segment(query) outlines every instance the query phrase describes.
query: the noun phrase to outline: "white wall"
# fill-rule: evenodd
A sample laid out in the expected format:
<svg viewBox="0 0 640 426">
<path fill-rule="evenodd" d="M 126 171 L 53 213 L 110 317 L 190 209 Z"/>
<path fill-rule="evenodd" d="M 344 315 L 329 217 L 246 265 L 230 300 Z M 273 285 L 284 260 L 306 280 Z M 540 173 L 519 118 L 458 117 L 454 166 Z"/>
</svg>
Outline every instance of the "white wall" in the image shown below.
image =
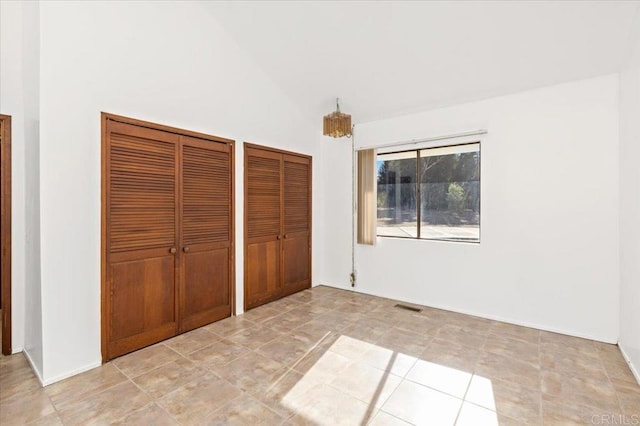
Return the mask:
<svg viewBox="0 0 640 426">
<path fill-rule="evenodd" d="M 24 53 L 22 74 L 24 79 L 25 161 L 25 306 L 25 352 L 35 366 L 43 366 L 42 290 L 40 272 L 40 218 L 39 201 L 40 197 L 39 186 L 39 148 L 40 144 L 39 125 L 40 116 L 39 91 L 39 4 L 35 2 L 24 2 L 23 39 Z"/>
<path fill-rule="evenodd" d="M 640 383 L 640 214 L 640 167 L 637 162 L 640 157 L 640 7 L 636 16 L 629 57 L 620 76 L 619 92 L 620 96 L 620 231 L 621 247 L 620 251 L 621 271 L 621 288 L 620 337 L 619 345 L 631 364 L 632 369 Z"/>
<path fill-rule="evenodd" d="M 320 172 L 324 179 L 322 221 L 324 228 L 324 245 L 321 258 L 321 264 L 318 279 L 320 283 L 333 286 L 348 286 L 351 269 L 351 236 L 352 224 L 351 220 L 352 202 L 352 141 L 346 137 L 337 139 L 321 136 L 319 141 L 323 163 Z"/>
<path fill-rule="evenodd" d="M 379 121 L 356 125 L 356 146 L 368 146 L 481 129 L 489 129 L 481 147 L 481 244 L 378 238 L 376 246 L 357 246 L 356 261 L 358 291 L 609 342 L 617 342 L 619 297 L 618 152 L 617 75 L 612 75 L 519 93 L 507 96 Z M 350 220 L 348 210 L 339 207 L 329 218 L 327 241 L 332 241 L 331 250 L 325 250 L 325 269 L 320 276 L 327 284 L 348 287 L 350 237 L 345 224 Z M 325 175 L 325 203 L 330 206 L 341 205 L 350 198 L 345 147 L 332 148 L 324 159 L 327 164 L 335 164 L 335 172 Z"/>
<path fill-rule="evenodd" d="M 318 172 L 318 126 L 309 122 L 207 14 L 201 4 L 178 2 L 42 2 L 41 7 L 41 127 L 40 164 L 42 271 L 44 337 L 44 379 L 47 384 L 98 364 L 100 357 L 100 110 L 230 138 L 236 139 L 236 277 L 239 312 L 242 306 L 243 258 L 243 209 L 242 140 L 314 155 L 314 216 L 319 219 L 322 207 L 319 201 L 322 187 Z M 320 251 L 318 227 L 314 227 L 314 268 Z"/>
<path fill-rule="evenodd" d="M 42 370 L 42 331 L 39 268 L 39 214 L 37 202 L 39 196 L 37 187 L 38 173 L 37 155 L 39 140 L 38 130 L 39 112 L 38 86 L 39 80 L 39 49 L 38 2 L 0 2 L 0 112 L 12 116 L 12 349 L 14 353 L 24 349 L 37 372 Z"/>
</svg>

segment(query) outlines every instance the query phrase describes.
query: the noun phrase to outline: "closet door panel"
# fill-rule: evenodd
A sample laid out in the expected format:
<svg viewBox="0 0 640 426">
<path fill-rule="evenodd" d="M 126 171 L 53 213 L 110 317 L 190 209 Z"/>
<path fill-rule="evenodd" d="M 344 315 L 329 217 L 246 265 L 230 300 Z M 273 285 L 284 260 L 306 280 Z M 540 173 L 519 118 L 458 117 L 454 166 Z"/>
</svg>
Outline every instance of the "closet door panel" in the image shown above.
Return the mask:
<svg viewBox="0 0 640 426">
<path fill-rule="evenodd" d="M 310 287 L 310 255 L 308 235 L 302 235 L 296 236 L 295 234 L 286 238 L 283 242 L 283 291 L 288 294 Z"/>
<path fill-rule="evenodd" d="M 106 198 L 107 206 L 107 287 L 110 297 L 107 303 L 107 357 L 112 358 L 174 335 L 177 327 L 175 288 L 176 282 L 176 259 L 170 248 L 175 248 L 178 231 L 176 217 L 178 189 L 176 183 L 178 137 L 174 134 L 116 122 L 108 122 L 107 129 Z"/>
<path fill-rule="evenodd" d="M 143 333 L 147 330 L 152 330 L 174 321 L 174 306 L 165 302 L 173 299 L 174 287 L 174 260 L 172 255 L 163 257 L 125 262 L 114 263 L 111 268 L 113 297 L 112 320 L 112 339 L 118 340 Z"/>
<path fill-rule="evenodd" d="M 251 308 L 275 299 L 280 296 L 281 290 L 280 280 L 281 244 L 281 188 L 282 182 L 281 177 L 282 159 L 280 154 L 252 148 L 245 148 L 245 286 L 245 308 Z"/>
<path fill-rule="evenodd" d="M 180 291 L 181 322 L 180 331 L 186 331 L 229 316 L 231 312 L 231 280 L 232 190 L 232 162 L 231 147 L 227 144 L 181 136 L 181 173 L 182 177 L 181 216 L 181 253 L 182 277 Z"/>
<path fill-rule="evenodd" d="M 284 226 L 282 292 L 286 295 L 310 287 L 311 268 L 310 235 L 311 213 L 310 209 L 311 205 L 310 191 L 311 177 L 311 164 L 309 158 L 289 155 L 284 154 L 283 159 L 283 177 L 284 181 L 283 202 L 283 220 Z"/>
<path fill-rule="evenodd" d="M 230 279 L 229 272 L 229 248 L 223 248 L 212 250 L 205 250 L 193 253 L 189 253 L 184 256 L 185 272 L 184 278 L 186 290 L 184 297 L 183 318 L 180 331 L 187 331 L 229 316 L 231 303 L 230 292 L 228 284 Z"/>
<path fill-rule="evenodd" d="M 248 244 L 245 263 L 247 263 L 245 281 L 246 285 L 245 294 L 245 302 L 248 307 L 254 307 L 272 300 L 280 296 L 280 240 L 261 243 Z"/>
</svg>

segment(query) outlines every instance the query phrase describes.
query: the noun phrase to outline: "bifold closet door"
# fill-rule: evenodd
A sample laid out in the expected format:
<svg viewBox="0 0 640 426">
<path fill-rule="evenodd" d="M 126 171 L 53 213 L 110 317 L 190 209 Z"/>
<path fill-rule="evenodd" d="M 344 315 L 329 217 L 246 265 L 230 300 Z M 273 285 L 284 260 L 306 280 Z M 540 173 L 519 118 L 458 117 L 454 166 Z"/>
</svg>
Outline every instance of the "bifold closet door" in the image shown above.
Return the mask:
<svg viewBox="0 0 640 426">
<path fill-rule="evenodd" d="M 231 312 L 232 210 L 232 199 L 231 170 L 233 166 L 230 145 L 181 136 L 181 168 L 182 180 L 181 203 L 181 259 L 182 273 L 180 289 L 180 332 L 187 331 L 229 316 Z"/>
<path fill-rule="evenodd" d="M 281 291 L 280 281 L 281 251 L 281 180 L 282 158 L 280 154 L 259 149 L 245 148 L 245 301 L 245 306 L 249 308 L 257 306 L 278 297 Z"/>
<path fill-rule="evenodd" d="M 176 261 L 178 226 L 177 216 L 178 212 L 178 157 L 179 135 L 107 120 L 106 168 L 105 173 L 108 208 L 106 212 L 106 277 L 107 285 L 106 306 L 107 358 L 111 358 L 175 335 L 177 328 L 177 311 L 176 288 L 177 274 Z"/>
<path fill-rule="evenodd" d="M 231 315 L 233 296 L 233 141 L 194 133 L 110 115 L 103 115 L 103 162 L 102 333 L 103 361 L 108 360 Z"/>
<path fill-rule="evenodd" d="M 249 309 L 310 287 L 311 278 L 311 157 L 265 148 L 245 145 L 245 309 Z"/>
</svg>

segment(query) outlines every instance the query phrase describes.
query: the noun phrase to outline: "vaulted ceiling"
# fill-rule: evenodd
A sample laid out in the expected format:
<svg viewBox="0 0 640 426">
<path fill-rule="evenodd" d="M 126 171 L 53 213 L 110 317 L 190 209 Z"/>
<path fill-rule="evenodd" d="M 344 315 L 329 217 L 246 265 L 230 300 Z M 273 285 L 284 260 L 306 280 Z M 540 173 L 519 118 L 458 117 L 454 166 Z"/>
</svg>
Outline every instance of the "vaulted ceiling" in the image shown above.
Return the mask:
<svg viewBox="0 0 640 426">
<path fill-rule="evenodd" d="M 320 117 L 334 109 L 336 96 L 340 97 L 343 111 L 351 113 L 359 123 L 406 113 L 499 95 L 618 71 L 626 54 L 635 13 L 640 13 L 640 1 L 514 1 L 336 2 L 249 1 L 205 3 L 208 11 L 286 94 L 310 117 Z"/>
</svg>

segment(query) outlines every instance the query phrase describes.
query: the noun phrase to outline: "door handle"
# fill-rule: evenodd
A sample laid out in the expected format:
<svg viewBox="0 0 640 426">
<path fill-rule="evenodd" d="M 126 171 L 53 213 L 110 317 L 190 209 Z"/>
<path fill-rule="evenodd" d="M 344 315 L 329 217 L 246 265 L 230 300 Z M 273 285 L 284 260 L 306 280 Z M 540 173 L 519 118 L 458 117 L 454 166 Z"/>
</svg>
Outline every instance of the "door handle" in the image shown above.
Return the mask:
<svg viewBox="0 0 640 426">
<path fill-rule="evenodd" d="M 169 250 L 169 251 L 171 254 L 175 254 L 177 251 L 178 250 L 174 247 L 171 247 Z"/>
<path fill-rule="evenodd" d="M 186 254 L 187 253 L 189 252 L 189 247 L 184 247 L 183 250 Z"/>
<path fill-rule="evenodd" d="M 287 234 L 285 234 L 284 237 L 286 239 L 290 236 Z"/>
<path fill-rule="evenodd" d="M 276 238 L 278 239 L 276 240 L 281 240 L 282 238 L 281 234 L 280 236 L 279 234 Z"/>
</svg>

